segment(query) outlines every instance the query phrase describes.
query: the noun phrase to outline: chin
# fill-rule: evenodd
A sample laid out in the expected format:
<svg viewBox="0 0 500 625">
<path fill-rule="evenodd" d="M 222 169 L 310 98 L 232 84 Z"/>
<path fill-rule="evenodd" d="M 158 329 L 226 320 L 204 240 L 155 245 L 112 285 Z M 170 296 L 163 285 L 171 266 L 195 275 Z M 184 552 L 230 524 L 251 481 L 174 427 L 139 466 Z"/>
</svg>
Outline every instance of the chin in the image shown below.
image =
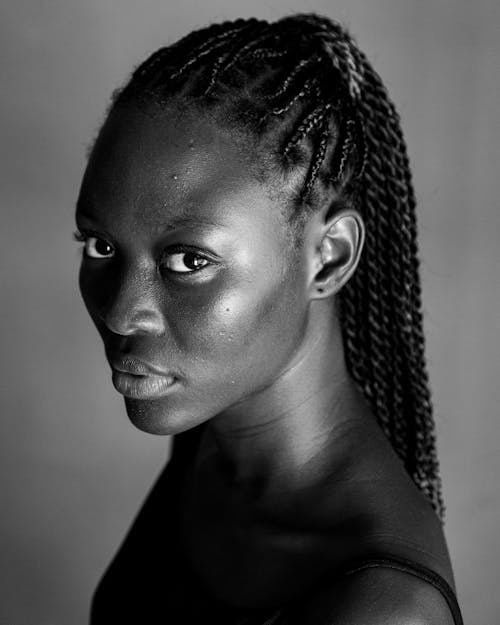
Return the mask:
<svg viewBox="0 0 500 625">
<path fill-rule="evenodd" d="M 180 414 L 172 409 L 167 402 L 160 399 L 134 399 L 125 397 L 125 402 L 126 410 L 129 418 L 133 425 L 140 430 L 153 435 L 175 435 L 199 425 L 200 421 L 196 420 L 192 414 Z"/>
</svg>

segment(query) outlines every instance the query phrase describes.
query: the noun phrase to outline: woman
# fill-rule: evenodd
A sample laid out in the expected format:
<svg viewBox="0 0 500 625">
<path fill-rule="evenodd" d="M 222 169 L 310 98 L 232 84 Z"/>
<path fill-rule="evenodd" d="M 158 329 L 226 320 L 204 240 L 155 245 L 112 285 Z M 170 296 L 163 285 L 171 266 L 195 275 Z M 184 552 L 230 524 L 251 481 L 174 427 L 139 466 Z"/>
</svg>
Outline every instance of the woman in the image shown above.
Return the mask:
<svg viewBox="0 0 500 625">
<path fill-rule="evenodd" d="M 396 112 L 377 74 L 338 23 L 312 14 L 289 16 L 274 23 L 252 19 L 212 25 L 152 54 L 118 93 L 90 155 L 77 204 L 77 239 L 85 243 L 79 283 L 86 306 L 102 338 L 116 389 L 124 395 L 127 412 L 135 426 L 150 433 L 175 435 L 173 454 L 94 596 L 91 623 L 293 623 L 299 625 L 440 623 L 461 623 L 442 523 L 443 510 L 425 365 L 416 242 L 415 203 L 405 146 Z"/>
</svg>

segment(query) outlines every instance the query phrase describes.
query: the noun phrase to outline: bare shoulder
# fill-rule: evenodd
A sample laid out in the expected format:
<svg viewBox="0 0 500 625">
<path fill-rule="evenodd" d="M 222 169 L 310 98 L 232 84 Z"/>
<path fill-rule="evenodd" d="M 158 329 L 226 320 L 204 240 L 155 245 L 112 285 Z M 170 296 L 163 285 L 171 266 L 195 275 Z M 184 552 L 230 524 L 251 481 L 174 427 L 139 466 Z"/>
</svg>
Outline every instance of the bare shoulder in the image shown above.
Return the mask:
<svg viewBox="0 0 500 625">
<path fill-rule="evenodd" d="M 406 572 L 395 569 L 379 567 L 360 570 L 325 586 L 312 594 L 300 610 L 295 611 L 289 625 L 455 625 L 454 618 L 446 600 L 440 591 L 431 584 Z"/>
</svg>

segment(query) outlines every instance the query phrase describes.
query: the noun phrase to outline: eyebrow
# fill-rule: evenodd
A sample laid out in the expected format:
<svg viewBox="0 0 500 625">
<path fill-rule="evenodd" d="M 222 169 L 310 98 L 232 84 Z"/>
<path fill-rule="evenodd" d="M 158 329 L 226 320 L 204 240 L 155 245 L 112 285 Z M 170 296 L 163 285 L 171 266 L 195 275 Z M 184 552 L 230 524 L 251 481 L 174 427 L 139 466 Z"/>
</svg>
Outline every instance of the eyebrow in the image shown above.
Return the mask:
<svg viewBox="0 0 500 625">
<path fill-rule="evenodd" d="M 200 217 L 185 215 L 186 216 L 181 216 L 164 223 L 160 225 L 164 230 L 169 231 L 174 230 L 180 227 L 194 227 L 200 225 L 212 227 L 224 227 L 226 226 L 222 223 L 202 217 Z"/>
<path fill-rule="evenodd" d="M 204 226 L 222 228 L 226 227 L 228 225 L 205 217 L 197 216 L 183 215 L 158 224 L 158 229 L 159 229 L 169 232 L 183 227 L 188 228 L 193 228 L 200 225 Z M 89 221 L 96 222 L 96 218 L 83 209 L 80 209 L 77 203 L 76 210 L 76 216 Z"/>
</svg>

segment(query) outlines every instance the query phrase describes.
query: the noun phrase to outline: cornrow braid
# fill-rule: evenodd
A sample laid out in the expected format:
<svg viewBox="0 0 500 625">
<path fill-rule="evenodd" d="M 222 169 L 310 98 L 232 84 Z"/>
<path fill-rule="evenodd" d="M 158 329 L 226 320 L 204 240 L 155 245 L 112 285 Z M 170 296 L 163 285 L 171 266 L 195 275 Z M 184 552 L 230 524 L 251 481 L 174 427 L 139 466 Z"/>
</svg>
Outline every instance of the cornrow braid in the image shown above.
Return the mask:
<svg viewBox="0 0 500 625">
<path fill-rule="evenodd" d="M 379 424 L 417 486 L 423 491 L 442 520 L 444 513 L 436 449 L 435 432 L 425 360 L 417 238 L 416 205 L 406 147 L 397 113 L 379 76 L 341 24 L 314 14 L 297 14 L 272 23 L 254 19 L 220 23 L 195 32 L 176 43 L 153 54 L 134 73 L 130 81 L 115 100 L 114 107 L 139 95 L 160 96 L 160 102 L 177 96 L 216 114 L 222 123 L 239 124 L 242 129 L 267 139 L 261 145 L 275 145 L 276 166 L 286 174 L 298 167 L 303 175 L 301 185 L 292 203 L 295 208 L 290 221 L 302 218 L 327 198 L 342 205 L 353 205 L 362 215 L 366 229 L 365 246 L 357 269 L 336 300 L 343 338 L 347 368 L 365 396 Z"/>
<path fill-rule="evenodd" d="M 253 47 L 257 47 L 259 43 L 263 43 L 267 37 L 264 35 L 257 38 L 252 37 L 255 28 L 258 28 L 259 24 L 255 26 L 253 24 L 248 27 L 248 34 L 234 38 L 235 44 L 219 57 L 212 67 L 210 79 L 207 89 L 204 91 L 207 96 L 216 85 L 218 75 L 223 73 L 228 70 Z"/>
<path fill-rule="evenodd" d="M 343 176 L 344 176 L 346 167 L 350 157 L 351 151 L 353 147 L 354 141 L 353 131 L 353 127 L 355 123 L 353 119 L 349 119 L 346 123 L 346 130 L 345 128 L 346 135 L 342 145 L 339 165 L 335 172 L 335 177 L 334 179 L 336 182 L 342 180 Z"/>
<path fill-rule="evenodd" d="M 280 86 L 277 91 L 269 96 L 269 99 L 275 100 L 281 96 L 283 96 L 287 93 L 289 88 L 297 78 L 300 73 L 313 63 L 317 62 L 318 58 L 315 56 L 313 56 L 308 58 L 300 60 L 294 68 L 285 78 Z"/>
<path fill-rule="evenodd" d="M 319 141 L 315 149 L 308 174 L 303 186 L 302 197 L 306 197 L 310 194 L 315 181 L 317 177 L 327 151 L 330 132 L 329 131 L 328 121 L 325 114 L 322 119 L 321 121 Z"/>
<path fill-rule="evenodd" d="M 317 107 L 302 120 L 285 146 L 283 150 L 283 155 L 286 157 L 289 153 L 291 149 L 302 141 L 304 137 L 305 137 L 311 133 L 311 131 L 323 123 L 325 119 L 325 115 L 330 106 L 327 104 L 322 104 Z"/>
<path fill-rule="evenodd" d="M 283 106 L 279 107 L 273 107 L 270 111 L 273 115 L 278 116 L 282 115 L 290 110 L 295 104 L 298 100 L 307 96 L 314 90 L 316 91 L 318 85 L 316 79 L 308 79 L 300 87 L 298 91 L 291 96 L 288 100 Z M 269 113 L 270 112 L 266 111 L 264 118 L 268 117 Z"/>
<path fill-rule="evenodd" d="M 172 56 L 176 53 L 181 54 L 186 51 L 189 47 L 198 45 L 199 53 L 218 42 L 233 36 L 247 26 L 246 20 L 238 20 L 233 23 L 215 24 L 208 28 L 192 32 L 176 43 L 170 46 L 161 48 L 156 52 L 150 56 L 147 62 L 140 65 L 133 74 L 132 80 L 137 82 L 141 81 L 143 85 L 147 82 L 148 77 L 156 78 L 157 80 L 161 78 L 161 72 L 157 71 L 157 68 L 164 69 L 166 59 Z"/>
</svg>

